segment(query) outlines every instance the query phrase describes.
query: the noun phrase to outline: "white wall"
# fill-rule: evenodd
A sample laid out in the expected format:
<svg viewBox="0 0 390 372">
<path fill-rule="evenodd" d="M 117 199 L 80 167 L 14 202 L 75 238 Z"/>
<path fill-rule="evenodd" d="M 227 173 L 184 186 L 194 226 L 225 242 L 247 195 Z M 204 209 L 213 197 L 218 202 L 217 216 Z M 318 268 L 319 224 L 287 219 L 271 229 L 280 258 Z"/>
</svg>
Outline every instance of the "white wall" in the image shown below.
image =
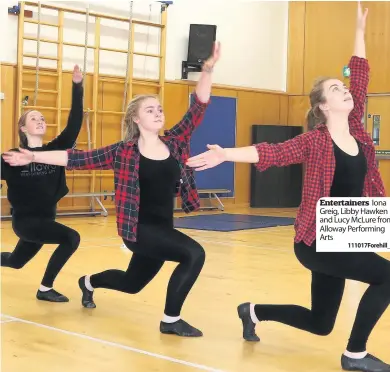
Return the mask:
<svg viewBox="0 0 390 372">
<path fill-rule="evenodd" d="M 187 56 L 189 29 L 190 23 L 211 24 L 217 25 L 217 39 L 222 43 L 222 57 L 215 71 L 214 83 L 273 90 L 286 91 L 288 26 L 288 1 L 249 1 L 227 0 L 176 0 L 168 9 L 166 80 L 181 79 L 181 63 Z M 12 63 L 17 62 L 17 17 L 7 15 L 7 7 L 16 4 L 11 0 L 0 2 L 0 34 L 3 38 L 1 60 Z M 127 24 L 113 21 L 102 20 L 101 33 L 101 46 L 122 49 L 127 49 Z M 157 54 L 159 50 L 159 34 L 156 29 L 136 25 L 135 50 Z M 67 13 L 65 21 L 64 41 L 84 43 L 85 37 L 85 16 Z M 100 51 L 100 73 L 124 75 L 126 70 L 126 56 L 118 53 Z M 159 4 L 145 0 L 137 0 L 133 5 L 134 18 L 160 22 Z M 129 17 L 129 1 L 91 1 L 90 9 L 100 12 L 120 15 L 125 17 Z M 139 77 L 158 78 L 158 59 L 134 56 L 134 76 Z M 66 46 L 64 50 L 63 69 L 71 69 L 75 62 L 83 66 L 84 49 Z M 61 6 L 75 8 L 85 8 L 87 2 L 77 1 L 53 1 L 48 3 L 54 3 Z M 42 43 L 40 49 L 42 55 L 56 56 L 56 45 Z M 56 29 L 44 25 L 41 30 L 41 37 L 56 39 Z M 56 12 L 42 9 L 42 20 L 57 23 Z M 94 18 L 90 16 L 88 39 L 90 44 L 94 44 Z M 25 41 L 25 53 L 36 53 L 36 43 L 32 41 Z M 25 32 L 31 36 L 36 36 L 38 26 L 26 23 Z M 87 57 L 87 71 L 93 71 L 93 50 L 89 50 Z M 41 66 L 55 67 L 55 61 L 42 61 Z M 35 65 L 35 59 L 25 58 L 24 63 Z M 188 78 L 195 81 L 199 74 L 191 73 Z"/>
<path fill-rule="evenodd" d="M 217 25 L 217 39 L 221 41 L 222 47 L 222 57 L 215 71 L 215 82 L 224 84 L 274 90 L 286 90 L 288 27 L 288 1 L 253 1 L 249 2 L 226 0 L 180 0 L 170 9 L 168 35 L 170 41 L 167 47 L 167 54 L 169 62 L 167 69 L 168 75 L 180 79 L 181 61 L 187 57 L 189 23 L 213 24 Z M 191 73 L 190 78 L 195 76 Z"/>
</svg>

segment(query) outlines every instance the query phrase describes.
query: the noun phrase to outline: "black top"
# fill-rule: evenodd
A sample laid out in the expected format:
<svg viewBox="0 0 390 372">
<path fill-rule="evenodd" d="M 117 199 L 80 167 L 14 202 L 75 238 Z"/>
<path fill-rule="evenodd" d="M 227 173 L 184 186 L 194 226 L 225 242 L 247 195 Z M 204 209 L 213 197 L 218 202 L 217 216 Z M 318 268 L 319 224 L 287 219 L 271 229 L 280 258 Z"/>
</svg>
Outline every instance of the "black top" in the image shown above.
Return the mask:
<svg viewBox="0 0 390 372">
<path fill-rule="evenodd" d="M 139 223 L 150 224 L 161 224 L 173 226 L 173 220 L 174 198 L 177 184 L 180 179 L 180 169 L 178 163 L 171 155 L 166 160 L 154 160 L 144 157 L 141 153 L 140 158 L 139 178 L 140 192 Z"/>
<path fill-rule="evenodd" d="M 1 156 L 1 179 L 6 181 L 8 189 L 7 193 L 8 199 L 13 209 L 27 213 L 33 212 L 43 207 L 49 208 L 54 207 L 61 198 L 67 194 L 69 190 L 66 184 L 66 180 L 65 167 L 34 163 L 24 166 L 16 167 L 10 166 Z M 27 149 L 34 151 L 65 150 L 73 147 L 79 134 L 83 119 L 83 87 L 82 83 L 73 83 L 72 92 L 72 104 L 66 128 L 57 137 L 47 144 L 40 147 L 31 148 L 27 146 Z M 18 149 L 11 149 L 17 152 Z"/>
<path fill-rule="evenodd" d="M 357 156 L 352 156 L 346 153 L 333 142 L 334 153 L 336 161 L 336 167 L 330 195 L 332 197 L 361 197 L 363 192 L 365 178 L 367 170 L 367 162 L 359 142 L 357 142 L 359 149 Z"/>
</svg>

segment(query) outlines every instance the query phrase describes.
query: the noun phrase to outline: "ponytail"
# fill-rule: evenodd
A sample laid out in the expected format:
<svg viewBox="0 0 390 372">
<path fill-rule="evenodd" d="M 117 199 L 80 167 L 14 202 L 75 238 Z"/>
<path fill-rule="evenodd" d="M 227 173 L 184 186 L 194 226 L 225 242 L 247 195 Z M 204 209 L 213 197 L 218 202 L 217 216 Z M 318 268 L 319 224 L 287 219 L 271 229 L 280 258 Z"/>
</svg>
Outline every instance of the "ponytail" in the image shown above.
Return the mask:
<svg viewBox="0 0 390 372">
<path fill-rule="evenodd" d="M 19 147 L 23 148 L 27 148 L 28 146 L 28 142 L 26 134 L 22 131 L 22 126 L 23 128 L 26 124 L 27 117 L 29 113 L 33 111 L 34 110 L 28 110 L 23 113 L 19 119 L 18 124 L 19 145 Z"/>
<path fill-rule="evenodd" d="M 324 112 L 320 109 L 320 105 L 326 101 L 323 95 L 323 83 L 329 79 L 328 77 L 324 77 L 316 80 L 312 89 L 309 96 L 310 100 L 311 107 L 307 113 L 306 117 L 307 127 L 308 130 L 313 130 L 319 124 L 326 124 L 327 120 Z"/>
<path fill-rule="evenodd" d="M 326 123 L 326 118 L 324 114 L 321 110 L 319 106 L 319 104 L 318 104 L 309 109 L 306 116 L 307 129 L 309 130 L 313 130 L 319 124 Z"/>
</svg>

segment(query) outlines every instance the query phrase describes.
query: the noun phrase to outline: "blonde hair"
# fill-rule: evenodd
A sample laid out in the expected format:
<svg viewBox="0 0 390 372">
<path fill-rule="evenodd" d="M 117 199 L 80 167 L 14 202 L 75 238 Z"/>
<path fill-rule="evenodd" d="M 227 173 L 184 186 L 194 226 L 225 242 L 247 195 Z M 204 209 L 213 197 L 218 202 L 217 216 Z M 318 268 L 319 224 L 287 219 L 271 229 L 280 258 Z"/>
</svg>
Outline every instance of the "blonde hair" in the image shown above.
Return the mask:
<svg viewBox="0 0 390 372">
<path fill-rule="evenodd" d="M 327 120 L 325 115 L 321 109 L 320 110 L 320 105 L 325 102 L 325 98 L 323 95 L 323 83 L 332 78 L 326 77 L 321 77 L 316 80 L 311 91 L 309 96 L 310 100 L 311 107 L 307 114 L 307 121 L 308 129 L 310 130 L 314 129 L 316 125 L 323 123 L 325 124 Z"/>
<path fill-rule="evenodd" d="M 158 99 L 158 95 L 147 94 L 149 95 L 139 95 L 132 99 L 129 103 L 126 110 L 124 121 L 125 133 L 124 142 L 132 141 L 131 140 L 138 137 L 140 133 L 138 125 L 134 120 L 138 115 L 139 109 L 142 102 L 149 98 Z"/>
<path fill-rule="evenodd" d="M 28 140 L 26 135 L 22 130 L 21 128 L 25 126 L 26 124 L 28 114 L 35 110 L 33 110 L 31 109 L 24 112 L 19 119 L 18 124 L 19 143 L 19 147 L 23 148 L 27 148 L 28 146 Z"/>
</svg>

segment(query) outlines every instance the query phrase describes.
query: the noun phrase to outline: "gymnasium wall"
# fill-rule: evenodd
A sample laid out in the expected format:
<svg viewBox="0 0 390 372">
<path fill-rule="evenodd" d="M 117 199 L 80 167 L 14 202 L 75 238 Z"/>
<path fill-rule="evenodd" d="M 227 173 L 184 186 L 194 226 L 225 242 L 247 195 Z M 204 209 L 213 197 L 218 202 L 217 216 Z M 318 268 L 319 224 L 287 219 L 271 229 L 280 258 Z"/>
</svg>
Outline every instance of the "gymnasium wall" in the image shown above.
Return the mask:
<svg viewBox="0 0 390 372">
<path fill-rule="evenodd" d="M 181 62 L 187 58 L 189 31 L 190 24 L 212 24 L 217 26 L 217 38 L 223 45 L 223 56 L 215 73 L 215 83 L 245 87 L 272 90 L 285 91 L 287 70 L 288 1 L 253 1 L 249 2 L 218 0 L 180 0 L 168 8 L 166 76 L 168 80 L 181 79 Z M 0 13 L 2 21 L 0 25 L 0 34 L 5 35 L 2 61 L 12 63 L 17 62 L 17 17 L 7 16 L 7 7 L 17 4 L 12 0 L 0 1 Z M 101 20 L 101 46 L 127 50 L 128 45 L 128 24 L 110 20 Z M 134 38 L 136 51 L 158 54 L 159 46 L 159 29 L 136 24 Z M 85 43 L 85 15 L 66 14 L 64 25 L 64 41 L 80 43 Z M 124 54 L 100 51 L 100 73 L 124 76 L 126 69 L 126 58 Z M 157 1 L 134 1 L 133 10 L 133 18 L 160 23 L 160 8 Z M 134 77 L 158 79 L 158 59 L 141 56 L 134 56 Z M 129 18 L 129 1 L 119 1 L 105 2 L 96 1 L 90 3 L 90 10 Z M 83 64 L 83 49 L 70 46 L 64 46 L 63 69 L 71 69 L 74 63 Z M 52 3 L 58 6 L 85 9 L 85 1 L 43 1 L 42 3 Z M 47 22 L 57 23 L 56 11 L 42 8 L 41 19 Z M 56 56 L 56 45 L 42 43 L 40 53 L 43 55 Z M 94 44 L 94 17 L 90 17 L 89 23 L 88 42 Z M 41 26 L 41 38 L 50 38 L 53 31 L 53 27 Z M 37 33 L 37 25 L 25 24 L 25 33 L 34 37 Z M 25 41 L 26 52 L 36 54 L 36 41 Z M 87 60 L 87 71 L 93 71 L 93 50 L 89 49 Z M 44 67 L 55 67 L 55 61 L 41 61 Z M 24 58 L 24 64 L 35 65 L 35 59 Z M 189 80 L 198 80 L 198 73 L 190 73 Z M 34 19 L 37 19 L 36 7 L 25 7 L 34 10 Z"/>
<path fill-rule="evenodd" d="M 342 79 L 342 67 L 347 64 L 353 52 L 356 20 L 356 2 L 324 2 L 310 1 L 308 2 L 290 2 L 289 7 L 288 77 L 287 82 L 288 93 L 294 95 L 308 95 L 313 82 L 317 76 L 334 76 Z M 369 8 L 366 33 L 366 48 L 371 70 L 369 93 L 388 93 L 390 89 L 390 71 L 387 67 L 390 63 L 390 2 L 372 1 L 362 2 L 362 6 Z"/>
<path fill-rule="evenodd" d="M 285 89 L 287 61 L 287 2 L 252 2 L 244 3 L 215 1 L 211 2 L 183 0 L 168 8 L 166 79 L 164 103 L 168 127 L 173 126 L 187 110 L 189 93 L 193 90 L 199 74 L 190 74 L 189 81 L 180 81 L 181 61 L 186 57 L 189 27 L 189 23 L 209 23 L 218 25 L 217 36 L 223 46 L 223 56 L 214 74 L 215 88 L 211 94 L 237 98 L 237 145 L 243 146 L 251 143 L 250 133 L 252 124 L 286 124 L 288 96 L 274 89 Z M 0 3 L 0 13 L 3 17 L 0 26 L 7 36 L 8 48 L 4 48 L 2 60 L 9 63 L 2 66 L 2 88 L 6 97 L 2 103 L 2 150 L 18 144 L 14 126 L 5 123 L 15 123 L 14 104 L 16 97 L 16 69 L 17 17 L 6 15 L 6 6 L 15 5 L 9 1 Z M 113 191 L 113 178 L 111 172 L 68 172 L 68 183 L 71 193 L 107 191 Z M 116 115 L 98 115 L 96 130 L 92 135 L 93 146 L 98 147 L 120 140 L 120 117 Z M 105 81 L 98 84 L 98 110 L 121 111 L 124 85 Z M 62 107 L 69 107 L 70 99 L 71 76 L 70 71 L 74 63 L 83 64 L 83 48 L 64 47 L 63 69 L 68 70 L 63 76 Z M 127 28 L 119 22 L 102 21 L 101 35 L 102 45 L 120 49 L 127 49 Z M 249 183 L 250 165 L 235 165 L 235 197 L 224 202 L 248 205 L 250 188 Z M 124 76 L 126 61 L 120 54 L 106 54 L 101 50 L 100 69 L 101 77 Z M 85 16 L 72 14 L 65 19 L 64 41 L 81 43 L 85 42 Z M 135 35 L 136 50 L 151 53 L 157 53 L 159 37 L 146 28 Z M 98 2 L 91 5 L 90 9 L 97 12 L 128 16 L 128 4 L 112 2 L 108 6 Z M 155 77 L 156 67 L 150 60 L 135 60 L 134 76 L 139 79 Z M 140 2 L 134 2 L 134 18 L 159 22 L 159 16 L 154 5 L 149 15 L 149 6 L 140 7 Z M 89 198 L 69 198 L 61 201 L 60 209 L 82 210 L 89 206 Z M 44 112 L 49 125 L 47 139 L 53 138 L 57 132 L 55 112 Z M 56 90 L 55 77 L 41 76 L 39 82 L 40 89 Z M 92 107 L 92 75 L 88 75 L 86 80 L 85 107 Z M 55 95 L 39 94 L 37 105 L 55 107 Z M 87 148 L 87 132 L 85 124 L 76 146 L 81 149 Z M 53 12 L 42 8 L 41 20 L 56 24 Z M 23 75 L 23 87 L 34 89 L 34 75 Z M 56 55 L 56 51 L 47 44 L 42 43 L 40 53 L 44 55 Z M 54 2 L 67 8 L 84 7 L 84 2 Z M 91 16 L 88 37 L 88 44 L 94 44 L 94 22 Z M 134 86 L 134 94 L 149 92 L 154 93 L 156 88 Z M 36 42 L 25 41 L 26 52 L 36 54 Z M 25 24 L 25 32 L 34 37 L 37 32 L 36 25 Z M 91 50 L 87 58 L 87 72 L 93 71 L 93 55 Z M 42 26 L 41 37 L 51 39 L 50 28 Z M 55 67 L 55 62 L 41 60 L 40 65 L 49 69 Z M 35 60 L 24 57 L 24 66 L 35 66 Z M 61 111 L 61 129 L 66 123 L 67 111 Z M 101 200 L 107 208 L 114 205 L 111 200 Z M 250 34 L 256 34 L 256 48 Z M 261 86 L 264 90 L 256 90 L 256 85 Z M 239 34 L 236 30 L 246 30 Z"/>
<path fill-rule="evenodd" d="M 251 124 L 305 125 L 305 115 L 309 106 L 308 94 L 312 80 L 320 74 L 333 75 L 341 78 L 342 67 L 347 64 L 353 49 L 353 36 L 356 4 L 345 2 L 289 2 L 288 39 L 288 58 L 287 93 L 243 87 L 239 87 L 234 84 L 216 84 L 213 89 L 213 95 L 237 98 L 237 146 L 245 146 L 251 143 Z M 390 22 L 390 3 L 380 2 L 368 2 L 370 11 L 366 38 L 368 55 L 371 66 L 370 94 L 383 93 L 390 93 L 390 71 L 386 66 L 390 65 L 390 34 L 387 29 Z M 7 98 L 1 102 L 2 134 L 2 150 L 13 146 L 16 142 L 14 131 L 14 103 L 16 99 L 16 72 L 15 63 L 1 66 L 2 90 Z M 187 107 L 189 93 L 193 91 L 195 82 L 191 81 L 172 80 L 167 77 L 165 88 L 165 99 L 164 106 L 168 127 L 172 126 L 181 118 Z M 368 112 L 380 114 L 382 118 L 381 129 L 381 142 L 377 149 L 390 149 L 390 107 L 389 96 L 371 96 L 368 101 Z M 250 164 L 235 164 L 235 198 L 223 201 L 227 204 L 248 205 L 250 197 Z M 111 143 L 120 138 L 120 121 L 117 115 L 98 117 L 95 146 Z M 120 111 L 123 94 L 123 85 L 106 82 L 101 82 L 99 86 L 99 109 Z M 69 173 L 69 188 L 72 193 L 85 192 L 90 190 L 92 176 L 85 172 Z M 113 191 L 112 174 L 101 172 L 95 178 L 95 191 Z M 89 204 L 89 199 L 64 199 L 59 206 L 63 209 L 84 210 Z M 64 74 L 63 95 L 63 107 L 68 107 L 70 102 L 71 75 L 69 71 Z M 390 161 L 380 161 L 380 169 L 387 190 L 390 195 Z M 86 105 L 90 105 L 92 98 L 92 75 L 87 77 Z M 40 80 L 48 90 L 56 86 L 52 77 Z M 78 145 L 79 148 L 86 148 L 86 131 L 84 126 Z M 114 206 L 110 200 L 102 200 L 105 206 Z M 61 123 L 65 125 L 67 113 L 63 113 Z M 367 119 L 368 129 L 372 128 L 372 119 Z M 53 128 L 48 134 L 48 138 L 56 135 Z M 30 75 L 28 83 L 33 88 L 34 81 Z M 139 87 L 135 86 L 134 94 L 139 93 Z M 153 92 L 154 87 L 147 87 L 147 91 Z M 248 62 L 248 68 L 253 67 L 252 62 Z M 44 103 L 48 106 L 52 106 L 49 101 Z M 0 27 L 5 24 L 2 18 Z M 224 50 L 223 59 L 227 58 Z M 172 20 L 171 13 L 167 19 Z"/>
<path fill-rule="evenodd" d="M 260 91 L 255 89 L 248 89 L 229 86 L 215 85 L 211 95 L 227 97 L 235 97 L 237 101 L 237 127 L 236 138 L 237 146 L 251 145 L 251 124 L 265 124 L 286 125 L 288 112 L 288 96 L 284 93 Z M 17 119 L 14 114 L 16 95 L 16 67 L 12 65 L 1 65 L 1 72 L 2 89 L 5 94 L 5 100 L 1 101 L 2 141 L 2 151 L 17 145 L 17 137 L 14 130 Z M 188 108 L 188 97 L 195 87 L 193 82 L 167 81 L 165 85 L 165 94 L 164 107 L 166 118 L 166 128 L 171 127 L 179 121 Z M 111 171 L 101 171 L 95 172 L 95 178 L 91 172 L 83 171 L 67 172 L 68 186 L 71 193 L 89 192 L 93 183 L 95 192 L 114 191 L 113 176 Z M 97 121 L 96 134 L 92 133 L 92 139 L 96 138 L 93 147 L 103 146 L 120 140 L 120 117 L 116 115 L 98 115 Z M 120 111 L 123 97 L 123 84 L 112 83 L 105 81 L 99 83 L 98 109 L 108 111 Z M 235 164 L 235 198 L 223 200 L 227 204 L 248 205 L 250 197 L 250 164 Z M 64 198 L 59 205 L 59 210 L 71 210 L 76 211 L 85 210 L 89 205 L 89 198 Z M 63 82 L 62 107 L 69 107 L 71 90 L 71 71 L 63 72 Z M 86 79 L 85 102 L 86 107 L 91 107 L 92 97 L 92 75 L 88 74 Z M 55 78 L 50 76 L 42 76 L 39 81 L 42 89 L 55 89 L 56 85 Z M 77 142 L 77 149 L 87 149 L 87 136 L 85 121 L 82 130 Z M 36 104 L 50 107 L 55 105 L 55 97 L 51 95 L 41 95 Z M 35 75 L 24 75 L 23 86 L 34 88 Z M 48 141 L 56 135 L 57 128 L 53 126 L 48 128 L 46 139 Z M 56 121 L 55 113 L 44 112 L 48 124 Z M 61 128 L 65 127 L 68 112 L 64 111 L 61 116 Z M 114 204 L 110 199 L 105 200 L 101 199 L 106 208 L 113 208 Z M 142 92 L 156 93 L 153 87 L 142 87 Z M 9 209 L 8 202 L 3 202 L 3 215 Z M 139 86 L 134 85 L 134 94 L 141 93 Z M 1 195 L 6 195 L 6 189 L 4 185 Z"/>
<path fill-rule="evenodd" d="M 306 2 L 289 2 L 288 68 L 287 89 L 289 98 L 288 111 L 288 125 L 303 125 L 309 105 L 309 93 L 314 80 L 319 76 L 332 76 L 344 81 L 349 86 L 349 79 L 343 77 L 342 70 L 348 63 L 353 52 L 356 20 L 356 2 L 310 1 Z M 371 68 L 365 119 L 368 132 L 372 134 L 373 122 L 373 115 L 381 115 L 380 141 L 377 150 L 390 150 L 390 68 L 390 2 L 372 1 L 362 2 L 362 6 L 369 9 L 365 39 L 367 56 Z M 390 194 L 390 160 L 380 160 L 379 169 L 384 180 L 387 193 Z"/>
</svg>

